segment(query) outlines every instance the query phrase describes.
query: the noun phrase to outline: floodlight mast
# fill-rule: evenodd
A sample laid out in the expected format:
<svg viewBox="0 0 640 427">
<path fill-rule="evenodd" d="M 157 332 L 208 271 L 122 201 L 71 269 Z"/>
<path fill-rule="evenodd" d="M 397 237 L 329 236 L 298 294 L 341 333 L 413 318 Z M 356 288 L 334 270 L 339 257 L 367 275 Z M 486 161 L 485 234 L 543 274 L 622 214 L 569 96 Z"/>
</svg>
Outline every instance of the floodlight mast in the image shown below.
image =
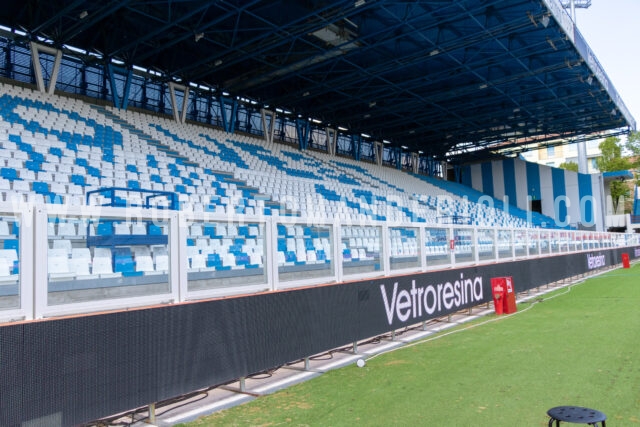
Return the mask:
<svg viewBox="0 0 640 427">
<path fill-rule="evenodd" d="M 585 138 L 583 137 L 577 142 L 578 160 L 578 172 L 584 174 L 588 174 L 587 152 Z M 576 15 L 576 8 L 580 8 L 585 9 L 591 6 L 591 0 L 560 0 L 562 5 L 565 9 L 570 8 L 571 17 L 574 23 L 577 24 Z"/>
<path fill-rule="evenodd" d="M 561 4 L 565 9 L 570 8 L 572 20 L 576 23 L 576 15 L 575 8 L 583 8 L 585 9 L 591 7 L 591 0 L 560 0 Z"/>
</svg>

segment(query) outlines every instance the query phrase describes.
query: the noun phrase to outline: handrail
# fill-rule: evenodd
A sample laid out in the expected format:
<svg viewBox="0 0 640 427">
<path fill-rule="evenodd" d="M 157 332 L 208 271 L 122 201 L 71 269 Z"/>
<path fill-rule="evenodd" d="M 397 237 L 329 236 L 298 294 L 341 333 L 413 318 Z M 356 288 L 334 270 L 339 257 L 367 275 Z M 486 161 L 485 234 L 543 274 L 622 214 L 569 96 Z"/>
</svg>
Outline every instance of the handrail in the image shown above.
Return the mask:
<svg viewBox="0 0 640 427">
<path fill-rule="evenodd" d="M 160 206 L 152 206 L 150 203 L 150 199 L 158 197 L 167 197 L 170 203 L 168 208 L 172 210 L 178 210 L 179 206 L 177 194 L 175 192 L 161 191 L 137 188 L 113 187 L 105 187 L 89 191 L 86 194 L 86 204 L 90 205 L 92 194 L 106 194 L 111 200 L 111 202 L 103 206 L 117 207 L 136 206 L 138 205 L 122 204 L 118 204 L 116 200 L 115 201 L 116 192 L 121 191 L 128 192 L 147 193 L 151 195 L 145 197 L 146 202 L 139 207 L 162 209 Z"/>
<path fill-rule="evenodd" d="M 0 220 L 9 224 L 8 235 L 0 236 L 0 240 L 17 248 L 16 259 L 0 279 L 0 297 L 14 302 L 0 308 L 0 321 L 37 319 L 46 317 L 153 305 L 333 283 L 341 283 L 366 278 L 420 273 L 436 270 L 584 252 L 597 255 L 598 251 L 629 247 L 634 258 L 640 257 L 640 235 L 576 230 L 524 229 L 428 224 L 422 222 L 398 223 L 375 221 L 345 223 L 324 219 L 283 216 L 270 216 L 148 209 L 137 207 L 42 205 L 0 203 Z M 83 274 L 60 270 L 57 247 L 77 248 L 95 252 L 95 247 L 112 248 L 110 261 L 114 265 L 121 260 L 122 274 L 96 275 L 86 264 L 97 267 L 95 258 L 86 260 Z M 79 233 L 89 223 L 98 221 L 148 226 L 148 235 L 133 230 L 127 235 L 104 231 Z M 80 234 L 72 236 L 61 235 L 58 230 L 69 225 Z M 206 241 L 208 253 L 198 247 L 200 239 Z M 200 266 L 194 266 L 194 252 L 200 257 Z M 140 268 L 143 261 L 151 264 L 147 270 Z"/>
</svg>

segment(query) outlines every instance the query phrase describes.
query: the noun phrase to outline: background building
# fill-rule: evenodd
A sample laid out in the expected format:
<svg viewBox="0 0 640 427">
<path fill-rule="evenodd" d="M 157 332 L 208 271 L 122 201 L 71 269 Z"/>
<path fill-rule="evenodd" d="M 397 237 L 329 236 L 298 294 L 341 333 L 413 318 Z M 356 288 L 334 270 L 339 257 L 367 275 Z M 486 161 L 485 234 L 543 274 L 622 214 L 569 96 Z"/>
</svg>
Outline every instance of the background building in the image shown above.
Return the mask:
<svg viewBox="0 0 640 427">
<path fill-rule="evenodd" d="M 562 163 L 569 162 L 578 163 L 578 143 L 566 144 L 568 145 L 543 147 L 539 149 L 522 153 L 522 156 L 526 161 L 538 163 L 542 165 L 553 167 L 559 167 Z M 602 140 L 591 140 L 586 142 L 587 156 L 588 173 L 595 173 L 599 172 L 596 159 L 602 155 L 599 146 Z"/>
</svg>

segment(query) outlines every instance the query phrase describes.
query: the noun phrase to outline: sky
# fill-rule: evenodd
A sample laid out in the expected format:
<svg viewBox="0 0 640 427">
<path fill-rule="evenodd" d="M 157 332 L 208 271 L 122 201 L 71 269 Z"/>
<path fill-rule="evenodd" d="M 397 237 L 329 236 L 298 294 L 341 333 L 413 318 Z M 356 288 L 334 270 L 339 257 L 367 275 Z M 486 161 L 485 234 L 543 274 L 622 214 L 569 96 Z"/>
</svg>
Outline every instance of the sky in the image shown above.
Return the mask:
<svg viewBox="0 0 640 427">
<path fill-rule="evenodd" d="M 640 43 L 638 43 L 640 27 L 640 0 L 592 0 L 590 9 L 576 9 L 576 23 L 578 28 L 597 58 L 640 128 Z"/>
</svg>

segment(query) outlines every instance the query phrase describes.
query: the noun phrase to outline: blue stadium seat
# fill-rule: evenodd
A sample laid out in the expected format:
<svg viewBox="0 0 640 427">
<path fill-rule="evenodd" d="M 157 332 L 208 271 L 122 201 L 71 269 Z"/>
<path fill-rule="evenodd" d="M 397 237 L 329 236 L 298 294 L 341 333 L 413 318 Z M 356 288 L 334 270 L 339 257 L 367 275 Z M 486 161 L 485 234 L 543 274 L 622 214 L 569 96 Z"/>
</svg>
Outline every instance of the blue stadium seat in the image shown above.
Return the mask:
<svg viewBox="0 0 640 427">
<path fill-rule="evenodd" d="M 136 271 L 136 268 L 134 260 L 132 256 L 131 249 L 128 247 L 116 247 L 112 249 L 112 253 L 113 271 L 117 273 L 121 273 L 125 276 L 136 276 L 144 274 L 142 271 Z"/>
<path fill-rule="evenodd" d="M 49 184 L 45 182 L 37 182 L 37 181 L 32 183 L 32 190 L 37 194 L 41 194 L 45 195 L 49 193 Z"/>
<path fill-rule="evenodd" d="M 25 162 L 25 168 L 32 171 L 37 172 L 41 170 L 42 170 L 41 162 L 39 162 L 32 160 L 30 160 Z"/>
<path fill-rule="evenodd" d="M 1 177 L 10 181 L 19 180 L 18 173 L 15 168 L 9 168 L 5 167 L 5 168 L 0 169 L 0 177 Z"/>
<path fill-rule="evenodd" d="M 96 235 L 99 236 L 113 235 L 114 233 L 113 222 L 111 221 L 106 221 L 98 224 L 96 228 Z"/>
<path fill-rule="evenodd" d="M 85 178 L 83 175 L 72 174 L 70 178 L 71 183 L 77 185 L 81 186 L 85 186 L 86 185 Z"/>
</svg>

